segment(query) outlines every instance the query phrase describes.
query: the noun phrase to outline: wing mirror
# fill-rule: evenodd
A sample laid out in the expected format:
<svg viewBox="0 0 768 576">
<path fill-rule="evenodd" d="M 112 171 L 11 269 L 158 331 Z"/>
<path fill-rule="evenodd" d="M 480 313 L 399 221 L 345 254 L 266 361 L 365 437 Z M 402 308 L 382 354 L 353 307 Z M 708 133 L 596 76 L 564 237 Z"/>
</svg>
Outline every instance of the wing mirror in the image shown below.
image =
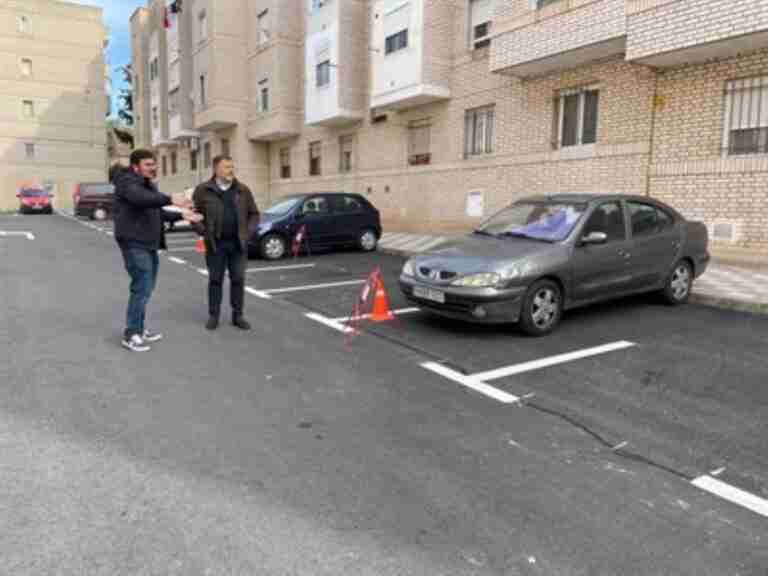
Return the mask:
<svg viewBox="0 0 768 576">
<path fill-rule="evenodd" d="M 608 238 L 606 234 L 602 232 L 591 232 L 589 235 L 583 236 L 581 241 L 582 245 L 596 245 L 605 244 Z"/>
</svg>

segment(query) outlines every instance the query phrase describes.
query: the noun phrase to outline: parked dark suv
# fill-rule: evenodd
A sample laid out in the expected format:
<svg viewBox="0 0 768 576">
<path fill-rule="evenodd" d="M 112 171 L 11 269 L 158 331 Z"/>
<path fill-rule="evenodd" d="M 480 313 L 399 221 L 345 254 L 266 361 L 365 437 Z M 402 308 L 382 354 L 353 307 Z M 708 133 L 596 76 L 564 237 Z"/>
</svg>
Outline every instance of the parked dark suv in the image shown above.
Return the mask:
<svg viewBox="0 0 768 576">
<path fill-rule="evenodd" d="M 114 197 L 114 186 L 109 183 L 80 183 L 75 186 L 73 197 L 74 211 L 76 216 L 86 217 L 96 220 L 104 220 L 111 216 Z"/>
<path fill-rule="evenodd" d="M 315 250 L 342 247 L 356 247 L 364 251 L 375 251 L 382 233 L 379 211 L 365 198 L 359 194 L 336 193 L 293 194 L 282 198 L 263 212 L 258 229 L 253 232 L 249 241 L 249 254 L 272 260 L 279 259 L 289 253 L 298 232 L 305 226 L 306 235 L 301 249 Z"/>
</svg>

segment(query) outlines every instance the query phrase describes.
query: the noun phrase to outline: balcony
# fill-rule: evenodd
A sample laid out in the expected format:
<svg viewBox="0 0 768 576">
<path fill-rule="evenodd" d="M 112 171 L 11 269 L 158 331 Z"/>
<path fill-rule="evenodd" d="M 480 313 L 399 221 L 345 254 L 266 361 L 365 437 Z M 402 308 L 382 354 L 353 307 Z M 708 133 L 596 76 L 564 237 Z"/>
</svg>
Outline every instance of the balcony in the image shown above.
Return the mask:
<svg viewBox="0 0 768 576">
<path fill-rule="evenodd" d="M 650 66 L 663 67 L 704 62 L 713 59 L 726 58 L 768 47 L 768 6 L 763 2 L 739 0 L 629 0 L 627 4 L 627 18 L 628 36 L 627 59 Z"/>
<path fill-rule="evenodd" d="M 625 0 L 561 0 L 547 3 L 541 2 L 538 8 L 531 7 L 531 3 L 521 0 L 513 0 L 522 7 L 507 22 L 498 22 L 499 35 L 493 39 L 491 47 L 491 71 L 521 77 L 534 77 L 581 66 L 591 62 L 624 53 L 626 49 L 627 35 Z"/>
<path fill-rule="evenodd" d="M 453 3 L 437 0 L 377 0 L 371 13 L 373 84 L 370 107 L 378 109 L 405 109 L 451 98 L 450 88 L 453 41 L 452 35 L 445 33 L 445 24 L 453 21 Z"/>
<path fill-rule="evenodd" d="M 195 130 L 208 131 L 217 131 L 232 128 L 238 125 L 241 121 L 242 111 L 238 106 L 229 104 L 222 102 L 213 102 L 205 108 L 196 111 L 194 124 Z"/>
<path fill-rule="evenodd" d="M 341 126 L 364 119 L 366 109 L 368 40 L 366 5 L 358 0 L 328 0 L 309 13 L 305 46 L 305 118 L 306 124 L 320 126 Z"/>
</svg>

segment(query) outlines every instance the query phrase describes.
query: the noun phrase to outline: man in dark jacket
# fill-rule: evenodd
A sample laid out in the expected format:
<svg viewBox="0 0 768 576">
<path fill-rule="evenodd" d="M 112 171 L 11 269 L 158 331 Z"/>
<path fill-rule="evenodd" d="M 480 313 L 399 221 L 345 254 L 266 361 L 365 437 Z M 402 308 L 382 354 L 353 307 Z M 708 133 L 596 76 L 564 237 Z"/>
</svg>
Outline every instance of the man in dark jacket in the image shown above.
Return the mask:
<svg viewBox="0 0 768 576">
<path fill-rule="evenodd" d="M 114 234 L 123 256 L 126 268 L 131 279 L 126 325 L 122 345 L 131 351 L 146 351 L 150 349 L 148 343 L 163 339 L 161 334 L 151 332 L 145 328 L 146 307 L 156 284 L 159 263 L 158 250 L 165 248 L 164 225 L 164 206 L 172 204 L 185 209 L 185 217 L 192 222 L 201 219 L 191 212 L 191 202 L 184 197 L 183 193 L 170 197 L 159 192 L 153 181 L 156 177 L 157 170 L 154 154 L 146 150 L 136 150 L 131 154 L 130 167 L 119 171 L 115 174 L 115 197 L 113 205 Z"/>
<path fill-rule="evenodd" d="M 230 301 L 233 325 L 243 330 L 250 330 L 250 324 L 243 318 L 245 271 L 248 255 L 248 241 L 250 234 L 259 223 L 259 212 L 250 189 L 234 177 L 234 165 L 230 156 L 218 156 L 213 159 L 214 175 L 210 181 L 199 184 L 193 195 L 195 211 L 203 217 L 204 223 L 196 225 L 197 232 L 205 238 L 206 262 L 209 274 L 209 317 L 206 327 L 209 331 L 218 328 L 223 292 L 222 288 L 225 271 L 229 271 L 230 287 Z"/>
</svg>

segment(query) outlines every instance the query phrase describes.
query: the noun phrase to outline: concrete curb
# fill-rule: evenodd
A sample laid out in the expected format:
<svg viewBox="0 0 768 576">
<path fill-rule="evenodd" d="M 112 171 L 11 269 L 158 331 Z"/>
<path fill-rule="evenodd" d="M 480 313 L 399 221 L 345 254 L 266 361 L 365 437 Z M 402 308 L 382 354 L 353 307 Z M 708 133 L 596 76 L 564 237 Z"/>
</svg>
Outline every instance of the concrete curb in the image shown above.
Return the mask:
<svg viewBox="0 0 768 576">
<path fill-rule="evenodd" d="M 716 308 L 744 312 L 763 315 L 768 315 L 768 303 L 758 303 L 735 299 L 724 296 L 721 297 L 694 293 L 691 296 L 690 303 Z M 386 254 L 403 257 L 408 257 L 418 253 L 407 249 L 402 249 L 380 246 L 379 251 Z"/>
<path fill-rule="evenodd" d="M 757 303 L 725 297 L 720 297 L 708 295 L 698 294 L 694 292 L 691 296 L 690 302 L 694 304 L 722 309 L 744 312 L 763 315 L 768 315 L 768 303 Z"/>
</svg>

